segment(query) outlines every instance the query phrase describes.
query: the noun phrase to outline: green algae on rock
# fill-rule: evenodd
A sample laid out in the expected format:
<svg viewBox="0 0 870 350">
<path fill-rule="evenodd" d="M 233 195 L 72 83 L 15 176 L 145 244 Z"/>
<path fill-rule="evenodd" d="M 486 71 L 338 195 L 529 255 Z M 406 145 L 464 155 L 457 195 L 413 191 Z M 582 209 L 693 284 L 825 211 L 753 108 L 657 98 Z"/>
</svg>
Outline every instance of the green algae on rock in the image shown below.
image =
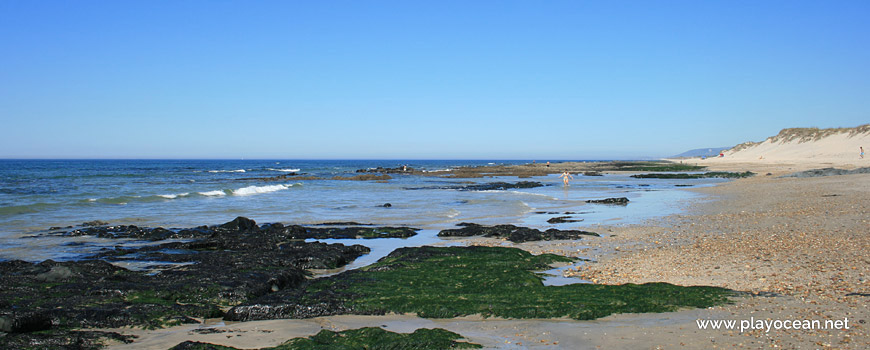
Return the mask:
<svg viewBox="0 0 870 350">
<path fill-rule="evenodd" d="M 370 266 L 311 281 L 297 290 L 274 293 L 255 300 L 251 303 L 237 306 L 227 312 L 225 319 L 237 321 L 282 318 L 303 318 L 342 314 L 362 314 L 411 313 L 428 318 L 448 318 L 477 314 L 487 317 L 522 318 L 554 318 L 567 317 L 580 320 L 600 318 L 615 313 L 635 313 L 675 311 L 681 308 L 702 308 L 726 303 L 732 292 L 723 288 L 700 286 L 686 287 L 663 283 L 612 285 L 578 284 L 559 286 L 544 286 L 540 272 L 554 263 L 575 261 L 575 259 L 551 254 L 533 255 L 520 249 L 499 247 L 425 247 L 399 249 Z"/>
<path fill-rule="evenodd" d="M 336 349 L 389 349 L 393 350 L 406 349 L 440 350 L 445 349 L 473 349 L 483 347 L 477 344 L 458 341 L 463 336 L 440 328 L 432 329 L 418 329 L 408 334 L 390 332 L 374 326 L 337 332 L 326 330 L 322 330 L 315 335 L 305 338 L 294 338 L 276 347 L 264 348 L 259 350 L 303 350 Z M 238 350 L 235 348 L 199 342 L 186 341 L 169 350 Z"/>
</svg>

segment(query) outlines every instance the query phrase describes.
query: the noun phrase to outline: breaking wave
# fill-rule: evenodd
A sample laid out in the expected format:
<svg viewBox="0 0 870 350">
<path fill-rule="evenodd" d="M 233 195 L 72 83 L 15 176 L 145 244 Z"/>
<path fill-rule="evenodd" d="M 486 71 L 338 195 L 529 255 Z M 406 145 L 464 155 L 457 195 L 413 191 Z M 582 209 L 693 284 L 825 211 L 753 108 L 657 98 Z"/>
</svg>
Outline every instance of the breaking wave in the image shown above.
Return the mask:
<svg viewBox="0 0 870 350">
<path fill-rule="evenodd" d="M 238 169 L 236 170 L 210 170 L 207 172 L 212 173 L 244 173 L 247 171 L 243 169 Z"/>
<path fill-rule="evenodd" d="M 257 186 L 250 186 L 237 189 L 232 191 L 232 194 L 241 196 L 248 195 L 273 192 L 288 189 L 294 185 L 290 185 L 280 184 L 279 185 Z"/>
<path fill-rule="evenodd" d="M 268 168 L 266 169 L 271 171 L 286 172 L 300 172 L 301 170 L 302 169 L 294 168 L 279 169 L 273 168 Z"/>
</svg>

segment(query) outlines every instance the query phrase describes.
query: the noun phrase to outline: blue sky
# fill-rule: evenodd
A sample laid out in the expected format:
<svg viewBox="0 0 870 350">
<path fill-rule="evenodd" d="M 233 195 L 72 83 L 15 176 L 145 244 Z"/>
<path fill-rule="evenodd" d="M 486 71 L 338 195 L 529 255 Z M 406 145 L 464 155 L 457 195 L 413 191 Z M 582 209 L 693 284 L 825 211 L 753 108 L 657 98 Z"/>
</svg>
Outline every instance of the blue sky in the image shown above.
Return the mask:
<svg viewBox="0 0 870 350">
<path fill-rule="evenodd" d="M 870 122 L 870 1 L 186 1 L 25 1 L 0 0 L 0 115 L 3 127 L 0 158 L 342 158 L 601 159 L 672 155 L 690 149 L 761 140 L 787 127 L 848 127 Z"/>
</svg>

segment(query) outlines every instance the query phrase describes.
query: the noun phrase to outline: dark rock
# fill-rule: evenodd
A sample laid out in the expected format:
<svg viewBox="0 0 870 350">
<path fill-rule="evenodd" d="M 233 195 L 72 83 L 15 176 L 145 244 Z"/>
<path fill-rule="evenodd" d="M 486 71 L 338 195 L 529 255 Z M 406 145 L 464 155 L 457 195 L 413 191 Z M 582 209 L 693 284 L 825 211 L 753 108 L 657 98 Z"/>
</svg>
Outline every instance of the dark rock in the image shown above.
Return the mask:
<svg viewBox="0 0 870 350">
<path fill-rule="evenodd" d="M 191 238 L 160 227 L 156 228 L 143 228 L 133 225 L 121 225 L 117 226 L 108 226 L 88 227 L 67 232 L 62 234 L 69 236 L 94 236 L 102 238 L 126 238 L 142 240 L 149 240 L 154 241 L 175 238 Z"/>
<path fill-rule="evenodd" d="M 639 174 L 631 175 L 632 178 L 645 178 L 668 179 L 690 179 L 713 178 L 742 178 L 754 176 L 756 174 L 748 171 L 747 171 L 745 172 L 711 172 L 691 174 L 685 173 L 659 173 Z"/>
<path fill-rule="evenodd" d="M 364 174 L 360 175 L 346 177 L 344 176 L 335 176 L 330 179 L 334 180 L 338 180 L 359 181 L 383 181 L 392 179 L 392 177 L 388 175 L 384 174 L 380 175 L 370 174 Z"/>
<path fill-rule="evenodd" d="M 562 223 L 567 223 L 580 222 L 584 220 L 582 219 L 574 219 L 570 216 L 564 216 L 560 217 L 555 217 L 548 220 L 546 221 L 551 224 Z"/>
<path fill-rule="evenodd" d="M 406 238 L 416 235 L 418 229 L 406 227 L 351 227 L 329 228 L 312 228 L 307 228 L 306 238 L 323 239 L 330 238 L 347 239 L 364 238 L 368 239 L 373 238 Z"/>
<path fill-rule="evenodd" d="M 174 242 L 130 248 L 116 247 L 80 261 L 58 262 L 49 260 L 37 264 L 21 261 L 0 261 L 0 326 L 8 332 L 31 332 L 37 330 L 62 330 L 52 340 L 64 345 L 70 335 L 68 329 L 93 327 L 108 328 L 131 326 L 159 327 L 174 324 L 196 322 L 195 318 L 223 317 L 221 309 L 280 291 L 292 290 L 306 281 L 307 269 L 330 269 L 343 266 L 370 250 L 362 245 L 349 246 L 316 242 L 308 243 L 299 240 L 310 234 L 305 228 L 297 225 L 267 224 L 258 227 L 252 219 L 238 218 L 224 225 L 177 230 L 196 238 L 190 241 Z M 170 266 L 153 273 L 130 271 L 106 262 L 132 260 Z M 123 228 L 89 228 L 108 233 L 127 232 L 132 236 L 149 234 L 159 230 L 127 226 Z M 32 340 L 15 338 L 13 344 L 26 343 Z M 0 349 L 5 342 L 11 337 L 0 338 Z M 114 238 L 122 235 L 109 234 Z"/>
<path fill-rule="evenodd" d="M 501 190 L 523 188 L 532 188 L 546 186 L 540 182 L 526 181 L 521 181 L 516 183 L 498 182 L 494 182 L 481 184 L 463 185 L 437 186 L 410 188 L 404 188 L 407 190 L 440 189 L 450 189 L 464 191 L 482 191 Z"/>
<path fill-rule="evenodd" d="M 544 232 L 536 229 L 511 225 L 484 226 L 472 223 L 461 223 L 457 225 L 463 228 L 442 230 L 437 235 L 441 237 L 461 237 L 478 236 L 504 238 L 516 243 L 531 241 L 548 240 L 574 240 L 579 239 L 583 236 L 600 236 L 596 233 L 577 230 L 566 230 L 550 229 Z"/>
<path fill-rule="evenodd" d="M 595 171 L 588 171 L 581 173 L 585 176 L 603 176 L 603 174 L 599 172 Z"/>
<path fill-rule="evenodd" d="M 104 343 L 107 338 L 122 343 L 131 343 L 135 336 L 129 335 L 124 335 L 114 332 L 92 331 L 54 330 L 55 329 L 33 333 L 12 333 L 4 336 L 0 336 L 0 348 L 5 349 L 58 349 L 95 350 L 104 348 Z"/>
<path fill-rule="evenodd" d="M 50 315 L 44 311 L 25 311 L 23 312 L 16 312 L 3 315 L 0 315 L 0 332 L 9 333 L 23 333 L 41 331 L 51 329 L 52 323 Z"/>
<path fill-rule="evenodd" d="M 244 233 L 251 232 L 255 232 L 259 230 L 259 228 L 253 220 L 243 217 L 237 217 L 237 218 L 227 223 L 221 225 L 216 228 L 220 231 L 239 232 Z"/>
<path fill-rule="evenodd" d="M 93 220 L 95 221 L 90 221 L 82 223 L 81 226 L 87 227 L 100 226 L 104 226 L 109 225 L 109 223 L 104 221 L 98 220 Z"/>
<path fill-rule="evenodd" d="M 604 204 L 615 205 L 627 205 L 629 201 L 629 199 L 625 197 L 620 197 L 618 198 L 609 198 L 597 200 L 587 200 L 586 203 Z"/>
<path fill-rule="evenodd" d="M 367 223 L 360 223 L 351 221 L 349 222 L 326 222 L 313 225 L 315 226 L 372 226 L 375 224 Z"/>
<path fill-rule="evenodd" d="M 172 350 L 226 350 L 227 347 L 217 345 L 209 343 L 193 341 L 185 341 L 169 349 Z M 202 334 L 197 329 L 194 332 Z"/>
<path fill-rule="evenodd" d="M 401 174 L 414 173 L 418 171 L 410 167 L 402 167 L 390 168 L 378 167 L 376 168 L 364 169 L 360 169 L 356 170 L 356 173 L 372 173 L 393 174 Z"/>
</svg>

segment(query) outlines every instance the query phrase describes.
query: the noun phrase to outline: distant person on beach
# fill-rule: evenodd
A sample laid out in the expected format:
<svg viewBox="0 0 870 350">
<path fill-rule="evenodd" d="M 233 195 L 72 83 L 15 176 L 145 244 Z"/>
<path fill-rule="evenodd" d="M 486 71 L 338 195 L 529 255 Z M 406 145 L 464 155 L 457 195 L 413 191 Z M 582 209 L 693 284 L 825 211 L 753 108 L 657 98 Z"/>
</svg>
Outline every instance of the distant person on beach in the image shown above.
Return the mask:
<svg viewBox="0 0 870 350">
<path fill-rule="evenodd" d="M 862 159 L 864 158 L 864 151 L 863 146 L 859 146 L 860 151 L 859 155 L 861 160 Z"/>
<path fill-rule="evenodd" d="M 573 179 L 573 177 L 567 170 L 560 175 L 560 178 L 564 179 L 563 180 L 564 186 L 569 186 L 569 179 Z"/>
<path fill-rule="evenodd" d="M 546 167 L 550 167 L 550 162 L 548 161 L 547 160 Z"/>
</svg>

